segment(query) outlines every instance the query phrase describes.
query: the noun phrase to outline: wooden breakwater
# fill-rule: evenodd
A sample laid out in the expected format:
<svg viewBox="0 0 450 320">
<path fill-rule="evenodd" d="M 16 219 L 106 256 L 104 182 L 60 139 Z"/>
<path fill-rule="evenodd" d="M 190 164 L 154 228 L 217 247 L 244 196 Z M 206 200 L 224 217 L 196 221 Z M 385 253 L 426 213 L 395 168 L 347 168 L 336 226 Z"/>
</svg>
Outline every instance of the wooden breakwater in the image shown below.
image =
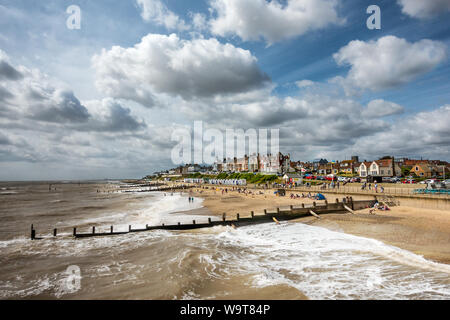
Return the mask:
<svg viewBox="0 0 450 320">
<path fill-rule="evenodd" d="M 190 185 L 179 185 L 177 186 L 172 186 L 156 187 L 148 189 L 142 190 L 129 190 L 123 191 L 121 192 L 128 193 L 137 193 L 156 192 L 174 192 L 187 190 L 191 189 L 196 188 L 196 186 Z"/>
<path fill-rule="evenodd" d="M 109 232 L 97 232 L 96 226 L 92 227 L 92 231 L 87 233 L 79 233 L 77 227 L 73 228 L 73 238 L 86 238 L 112 236 L 131 234 L 141 232 L 147 232 L 157 230 L 182 231 L 209 228 L 217 226 L 229 226 L 236 227 L 282 221 L 287 221 L 309 216 L 313 216 L 320 218 L 321 215 L 338 213 L 343 214 L 351 214 L 358 210 L 373 206 L 376 200 L 361 200 L 355 201 L 350 197 L 346 197 L 341 200 L 337 199 L 334 203 L 325 202 L 318 204 L 315 202 L 312 204 L 297 206 L 291 206 L 288 208 L 276 208 L 276 210 L 264 210 L 264 213 L 256 214 L 252 211 L 249 215 L 245 217 L 238 213 L 230 215 L 224 213 L 221 220 L 214 220 L 210 218 L 203 222 L 193 220 L 192 223 L 186 224 L 178 223 L 174 225 L 147 226 L 144 228 L 134 230 L 130 224 L 128 231 L 114 231 L 114 226 L 111 226 Z M 44 239 L 38 237 L 33 225 L 31 228 L 31 240 L 39 240 Z M 58 230 L 53 228 L 52 237 L 55 238 L 58 236 Z"/>
</svg>

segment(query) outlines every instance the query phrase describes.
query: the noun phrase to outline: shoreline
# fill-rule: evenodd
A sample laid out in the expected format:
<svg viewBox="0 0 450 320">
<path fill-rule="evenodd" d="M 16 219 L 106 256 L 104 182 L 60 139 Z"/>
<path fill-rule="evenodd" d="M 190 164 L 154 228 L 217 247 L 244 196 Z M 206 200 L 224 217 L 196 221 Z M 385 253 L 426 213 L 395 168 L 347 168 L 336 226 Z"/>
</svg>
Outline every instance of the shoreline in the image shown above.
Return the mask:
<svg viewBox="0 0 450 320">
<path fill-rule="evenodd" d="M 428 209 L 406 206 L 392 207 L 390 211 L 379 211 L 374 215 L 369 214 L 369 209 L 359 210 L 356 215 L 342 214 L 326 214 L 319 220 L 311 216 L 294 220 L 291 222 L 302 223 L 325 228 L 330 230 L 378 240 L 390 245 L 412 252 L 434 262 L 450 264 L 450 211 L 446 210 Z M 229 216 L 239 214 L 243 217 L 250 216 L 251 210 L 260 213 L 267 209 L 274 209 L 278 207 L 288 207 L 292 205 L 310 204 L 315 201 L 307 198 L 291 199 L 289 190 L 286 197 L 278 197 L 274 195 L 274 189 L 265 190 L 263 195 L 255 194 L 251 195 L 230 191 L 222 195 L 221 186 L 214 189 L 194 189 L 191 195 L 203 199 L 203 205 L 208 210 L 202 210 L 204 215 L 222 216 L 225 211 Z M 323 201 L 316 201 L 319 205 Z"/>
</svg>

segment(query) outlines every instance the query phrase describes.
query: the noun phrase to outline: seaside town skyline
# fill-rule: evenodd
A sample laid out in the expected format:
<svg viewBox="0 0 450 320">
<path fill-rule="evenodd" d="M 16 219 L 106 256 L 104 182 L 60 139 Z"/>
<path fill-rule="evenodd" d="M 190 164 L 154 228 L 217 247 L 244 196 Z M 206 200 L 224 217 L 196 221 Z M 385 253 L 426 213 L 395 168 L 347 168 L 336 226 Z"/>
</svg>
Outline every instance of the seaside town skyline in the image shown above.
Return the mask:
<svg viewBox="0 0 450 320">
<path fill-rule="evenodd" d="M 352 156 L 351 159 L 343 160 L 336 160 L 318 159 L 311 161 L 296 161 L 292 160 L 289 154 L 283 155 L 281 152 L 277 155 L 268 154 L 266 155 L 254 154 L 250 156 L 245 155 L 243 158 L 225 158 L 222 160 L 218 160 L 212 165 L 186 164 L 169 170 L 158 172 L 154 172 L 152 176 L 167 177 L 178 177 L 196 174 L 202 174 L 239 173 L 256 173 L 278 175 L 293 173 L 298 173 L 302 175 L 311 174 L 315 173 L 320 176 L 332 175 L 337 176 L 341 175 L 349 177 L 359 177 L 366 178 L 369 176 L 380 177 L 406 177 L 429 178 L 439 178 L 444 179 L 450 175 L 450 162 L 440 160 L 397 158 L 390 156 L 384 156 L 374 160 L 363 160 L 358 156 Z"/>
<path fill-rule="evenodd" d="M 0 164 L 0 180 L 69 180 L 138 178 L 153 171 L 160 171 L 172 167 L 171 154 L 176 142 L 171 139 L 175 129 L 190 129 L 195 121 L 202 121 L 205 128 L 223 131 L 227 128 L 279 129 L 280 151 L 297 159 L 346 159 L 355 153 L 364 159 L 376 159 L 386 153 L 399 157 L 450 160 L 450 63 L 448 57 L 450 23 L 448 1 L 388 0 L 377 1 L 381 17 L 380 29 L 368 27 L 370 1 L 333 0 L 301 1 L 279 1 L 251 0 L 244 2 L 228 0 L 169 1 L 165 0 L 93 1 L 72 2 L 52 0 L 41 2 L 2 0 L 0 4 Z"/>
</svg>

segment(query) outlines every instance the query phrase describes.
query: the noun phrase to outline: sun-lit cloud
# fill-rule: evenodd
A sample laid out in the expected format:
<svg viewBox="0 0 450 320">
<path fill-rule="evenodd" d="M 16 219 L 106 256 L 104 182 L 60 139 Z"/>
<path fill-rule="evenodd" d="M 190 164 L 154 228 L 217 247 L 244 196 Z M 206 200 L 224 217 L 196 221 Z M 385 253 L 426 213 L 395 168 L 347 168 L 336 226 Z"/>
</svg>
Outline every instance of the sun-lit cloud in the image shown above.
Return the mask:
<svg viewBox="0 0 450 320">
<path fill-rule="evenodd" d="M 422 0 L 397 0 L 402 9 L 403 13 L 415 18 L 424 19 L 434 16 L 438 15 L 443 14 L 450 11 L 450 0 L 430 0 L 426 1 Z"/>
<path fill-rule="evenodd" d="M 289 0 L 284 4 L 277 0 L 270 1 L 262 0 L 211 0 L 211 7 L 217 16 L 210 21 L 211 29 L 213 34 L 221 36 L 237 35 L 244 40 L 258 40 L 263 39 L 270 44 L 289 38 L 300 36 L 310 31 L 322 29 L 328 26 L 341 24 L 344 20 L 338 16 L 337 10 L 338 0 Z"/>
<path fill-rule="evenodd" d="M 202 39 L 184 40 L 173 34 L 169 36 L 154 34 L 150 34 L 142 38 L 141 42 L 130 48 L 115 47 L 98 55 L 93 58 L 93 65 L 96 72 L 96 84 L 100 91 L 111 97 L 133 100 L 151 108 L 155 103 L 155 96 L 159 94 L 182 97 L 184 99 L 191 99 L 241 93 L 258 89 L 267 85 L 270 81 L 269 77 L 258 67 L 256 58 L 248 51 L 229 44 L 223 44 L 214 38 L 208 39 Z"/>
<path fill-rule="evenodd" d="M 165 4 L 160 0 L 135 0 L 141 11 L 141 16 L 144 21 L 148 22 L 152 22 L 158 25 L 162 25 L 169 30 L 175 30 L 182 31 L 189 30 L 190 26 L 185 23 L 186 22 L 173 12 L 169 10 Z"/>
<path fill-rule="evenodd" d="M 350 70 L 344 81 L 345 84 L 364 89 L 375 90 L 380 90 L 393 88 L 409 82 L 430 71 L 446 59 L 446 46 L 442 42 L 424 39 L 417 42 L 411 43 L 404 39 L 393 36 L 386 36 L 374 41 L 362 41 L 356 40 L 352 41 L 342 48 L 333 56 L 338 65 L 343 66 L 350 66 Z"/>
</svg>

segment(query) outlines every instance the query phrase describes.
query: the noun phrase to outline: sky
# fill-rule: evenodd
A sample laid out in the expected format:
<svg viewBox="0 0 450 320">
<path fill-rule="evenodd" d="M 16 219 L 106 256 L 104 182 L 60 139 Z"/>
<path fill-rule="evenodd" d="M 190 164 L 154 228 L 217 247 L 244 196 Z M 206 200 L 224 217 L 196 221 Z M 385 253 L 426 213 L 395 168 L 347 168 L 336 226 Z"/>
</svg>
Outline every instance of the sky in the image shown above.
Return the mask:
<svg viewBox="0 0 450 320">
<path fill-rule="evenodd" d="M 174 130 L 193 127 L 194 121 L 202 121 L 205 128 L 220 129 L 280 129 L 280 152 L 291 154 L 292 160 L 345 160 L 356 154 L 362 159 L 371 160 L 386 156 L 450 160 L 450 62 L 448 58 L 450 39 L 450 0 L 369 0 L 199 0 L 191 1 L 169 0 L 45 0 L 0 0 L 0 180 L 61 180 L 139 178 L 157 171 L 173 167 L 171 152 L 177 143 L 171 138 Z M 381 15 L 381 29 L 368 29 L 366 22 L 371 15 L 365 11 L 372 5 L 378 5 Z M 70 5 L 79 6 L 81 14 L 79 29 L 67 28 L 72 12 L 66 12 Z"/>
</svg>

